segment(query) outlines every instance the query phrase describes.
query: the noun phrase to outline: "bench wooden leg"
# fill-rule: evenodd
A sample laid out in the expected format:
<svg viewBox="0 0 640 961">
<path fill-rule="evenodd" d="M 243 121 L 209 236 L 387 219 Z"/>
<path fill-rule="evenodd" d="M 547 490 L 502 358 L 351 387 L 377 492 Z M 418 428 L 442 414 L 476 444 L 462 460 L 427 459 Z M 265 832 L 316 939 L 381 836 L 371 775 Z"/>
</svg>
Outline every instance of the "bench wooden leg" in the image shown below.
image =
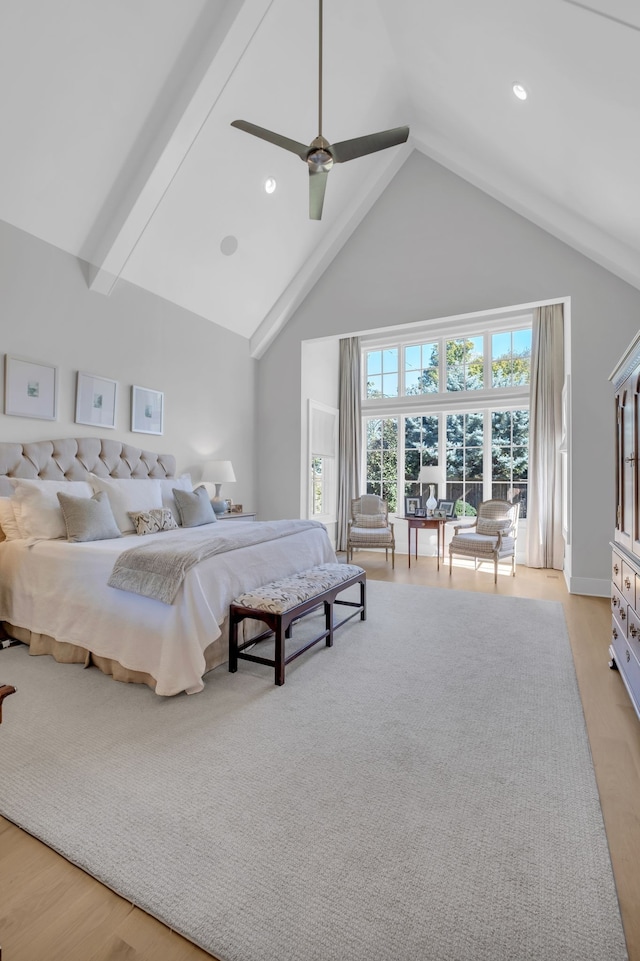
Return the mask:
<svg viewBox="0 0 640 961">
<path fill-rule="evenodd" d="M 237 672 L 238 666 L 238 622 L 233 613 L 230 618 L 229 635 L 229 672 L 233 673 Z"/>
<path fill-rule="evenodd" d="M 286 632 L 283 628 L 282 618 L 279 616 L 275 633 L 275 681 L 276 685 L 281 686 L 285 683 L 285 635 Z"/>
<path fill-rule="evenodd" d="M 333 603 L 330 601 L 324 601 L 325 613 L 325 629 L 327 633 L 325 644 L 326 647 L 333 647 L 333 636 L 334 632 L 333 623 Z"/>
</svg>

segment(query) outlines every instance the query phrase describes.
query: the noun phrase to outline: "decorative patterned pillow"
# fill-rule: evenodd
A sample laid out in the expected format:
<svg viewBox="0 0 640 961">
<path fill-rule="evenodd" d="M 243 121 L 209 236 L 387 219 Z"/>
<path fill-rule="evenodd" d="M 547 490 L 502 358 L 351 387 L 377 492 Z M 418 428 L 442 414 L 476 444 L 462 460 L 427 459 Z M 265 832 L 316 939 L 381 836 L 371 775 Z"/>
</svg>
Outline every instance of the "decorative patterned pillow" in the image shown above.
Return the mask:
<svg viewBox="0 0 640 961">
<path fill-rule="evenodd" d="M 167 508 L 153 509 L 146 512 L 128 512 L 134 524 L 136 535 L 143 535 L 171 530 L 178 529 L 178 526 L 171 510 Z"/>
<path fill-rule="evenodd" d="M 355 514 L 354 526 L 361 528 L 386 528 L 388 525 L 386 518 L 384 514 Z"/>
<path fill-rule="evenodd" d="M 495 535 L 500 532 L 504 532 L 510 528 L 512 523 L 510 519 L 502 519 L 478 518 L 476 531 L 480 534 Z"/>
</svg>

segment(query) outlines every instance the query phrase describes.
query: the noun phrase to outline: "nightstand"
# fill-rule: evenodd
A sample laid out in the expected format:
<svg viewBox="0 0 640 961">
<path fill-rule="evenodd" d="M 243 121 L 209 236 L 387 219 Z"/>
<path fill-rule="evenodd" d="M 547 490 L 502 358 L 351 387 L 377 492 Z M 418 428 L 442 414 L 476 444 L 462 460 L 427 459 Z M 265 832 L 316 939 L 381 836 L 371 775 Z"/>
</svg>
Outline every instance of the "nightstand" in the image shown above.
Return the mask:
<svg viewBox="0 0 640 961">
<path fill-rule="evenodd" d="M 216 515 L 218 521 L 228 520 L 249 521 L 256 521 L 256 512 L 248 512 L 236 513 L 228 512 Z"/>
</svg>

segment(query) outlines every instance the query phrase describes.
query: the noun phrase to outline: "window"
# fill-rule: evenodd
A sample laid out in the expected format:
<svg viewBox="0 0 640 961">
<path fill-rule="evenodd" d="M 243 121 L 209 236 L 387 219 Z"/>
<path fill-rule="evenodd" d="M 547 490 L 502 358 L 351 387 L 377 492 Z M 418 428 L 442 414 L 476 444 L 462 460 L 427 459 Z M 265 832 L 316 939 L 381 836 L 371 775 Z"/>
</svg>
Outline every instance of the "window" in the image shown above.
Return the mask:
<svg viewBox="0 0 640 961">
<path fill-rule="evenodd" d="M 446 386 L 448 391 L 472 390 L 482 389 L 484 385 L 484 353 L 482 337 L 454 339 L 446 342 L 446 357 L 447 373 Z"/>
<path fill-rule="evenodd" d="M 337 501 L 337 468 L 338 410 L 310 399 L 308 403 L 308 462 L 309 466 L 308 483 L 308 517 L 317 518 L 335 517 Z"/>
<path fill-rule="evenodd" d="M 484 416 L 482 412 L 451 414 L 446 416 L 446 499 L 455 501 L 455 516 L 468 515 L 475 516 L 478 505 L 484 498 Z"/>
<path fill-rule="evenodd" d="M 529 406 L 532 332 L 530 314 L 515 318 L 502 317 L 469 330 L 449 328 L 439 334 L 402 339 L 363 349 L 363 366 L 366 372 L 362 403 L 365 432 L 366 489 L 387 498 L 391 512 L 401 509 L 400 497 L 424 494 L 417 480 L 421 466 L 442 466 L 443 480 L 437 493 L 440 498 L 454 501 L 456 515 L 475 515 L 479 502 L 493 497 L 519 501 L 523 520 L 527 514 Z"/>
<path fill-rule="evenodd" d="M 530 381 L 532 330 L 509 331 L 492 334 L 492 387 L 506 387 L 518 385 L 528 385 Z"/>
<path fill-rule="evenodd" d="M 378 350 L 367 352 L 366 362 L 367 382 L 367 397 L 378 398 L 384 398 L 397 397 L 399 392 L 399 379 L 398 356 L 399 352 L 397 348 Z"/>
<path fill-rule="evenodd" d="M 371 418 L 366 421 L 366 485 L 367 493 L 377 494 L 386 500 L 390 512 L 396 512 L 398 500 L 398 418 Z"/>
<path fill-rule="evenodd" d="M 312 516 L 328 514 L 329 512 L 327 501 L 326 467 L 324 462 L 324 458 L 320 456 L 313 456 L 311 463 L 311 484 L 312 488 L 311 505 L 311 510 Z"/>
<path fill-rule="evenodd" d="M 520 504 L 520 518 L 527 518 L 528 466 L 529 420 L 529 410 L 515 410 L 513 411 L 491 411 L 491 472 L 492 484 L 491 497 L 514 501 L 518 500 Z"/>
<path fill-rule="evenodd" d="M 413 395 L 427 393 L 437 393 L 439 388 L 439 346 L 437 342 L 425 344 L 411 345 L 404 348 L 404 356 L 405 360 L 404 367 L 405 376 L 404 385 L 406 395 Z"/>
</svg>

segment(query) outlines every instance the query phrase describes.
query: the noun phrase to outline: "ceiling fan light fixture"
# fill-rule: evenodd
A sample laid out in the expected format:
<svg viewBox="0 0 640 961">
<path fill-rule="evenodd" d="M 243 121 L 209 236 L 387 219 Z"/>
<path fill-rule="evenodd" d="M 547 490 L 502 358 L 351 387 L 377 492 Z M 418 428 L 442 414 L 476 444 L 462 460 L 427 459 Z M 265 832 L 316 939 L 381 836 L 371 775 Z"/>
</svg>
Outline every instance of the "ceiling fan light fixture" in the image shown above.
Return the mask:
<svg viewBox="0 0 640 961">
<path fill-rule="evenodd" d="M 528 98 L 528 92 L 524 85 L 519 82 L 514 82 L 512 85 L 512 90 L 514 94 L 519 100 L 524 101 Z"/>
<path fill-rule="evenodd" d="M 267 194 L 272 194 L 276 189 L 277 185 L 276 180 L 272 177 L 268 177 L 264 183 L 264 189 Z"/>
<path fill-rule="evenodd" d="M 318 67 L 318 134 L 308 147 L 300 142 L 249 122 L 239 119 L 232 121 L 231 125 L 250 134 L 284 149 L 296 155 L 307 164 L 309 172 L 309 217 L 313 220 L 321 220 L 327 176 L 334 164 L 339 164 L 405 143 L 409 135 L 409 126 L 404 126 L 350 139 L 333 145 L 322 136 L 323 20 L 323 0 L 318 0 L 319 22 Z M 274 178 L 270 178 L 265 184 L 265 189 L 270 192 L 266 184 Z"/>
</svg>

